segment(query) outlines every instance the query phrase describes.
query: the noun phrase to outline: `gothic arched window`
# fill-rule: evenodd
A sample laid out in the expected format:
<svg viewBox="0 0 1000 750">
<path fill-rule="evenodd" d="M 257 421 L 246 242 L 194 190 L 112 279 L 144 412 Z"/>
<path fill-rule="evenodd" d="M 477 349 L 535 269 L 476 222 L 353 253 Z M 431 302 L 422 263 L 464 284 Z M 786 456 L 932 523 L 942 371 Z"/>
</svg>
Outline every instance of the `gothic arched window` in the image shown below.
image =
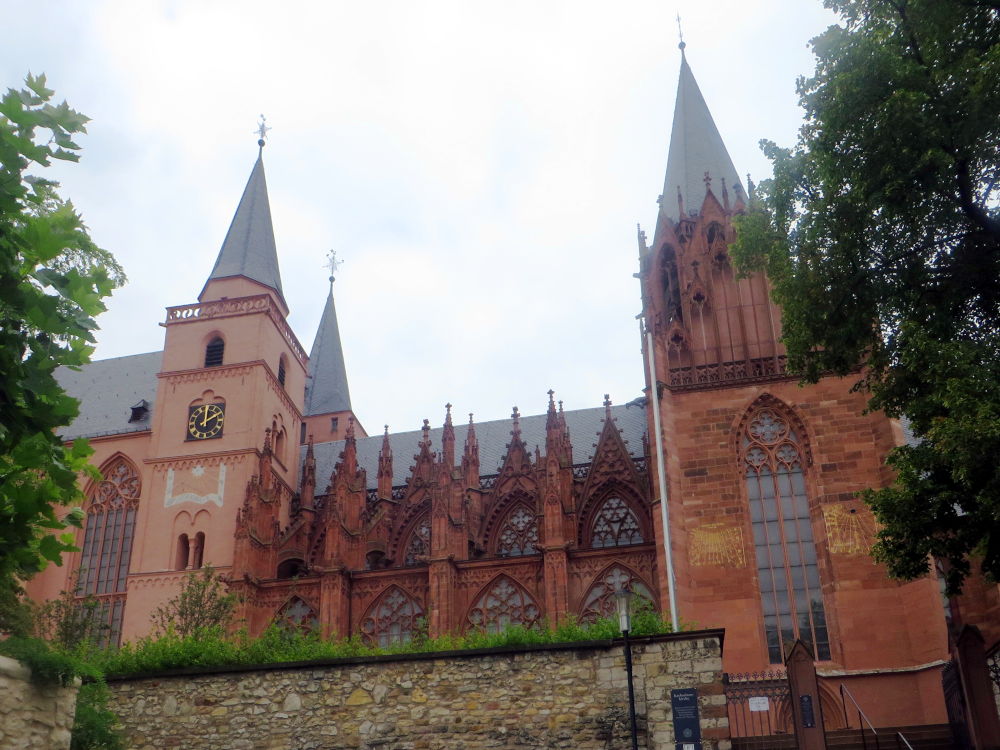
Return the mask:
<svg viewBox="0 0 1000 750">
<path fill-rule="evenodd" d="M 796 639 L 801 639 L 820 661 L 831 658 L 804 472 L 803 444 L 789 421 L 777 409 L 764 407 L 754 411 L 743 427 L 740 440 L 760 585 L 766 639 L 770 662 L 783 663 Z"/>
<path fill-rule="evenodd" d="M 580 620 L 585 623 L 591 623 L 602 618 L 613 618 L 617 616 L 616 592 L 623 590 L 630 590 L 636 595 L 653 606 L 653 595 L 643 581 L 622 566 L 616 565 L 610 568 L 592 584 L 583 599 Z"/>
<path fill-rule="evenodd" d="M 424 517 L 415 527 L 411 534 L 405 549 L 404 560 L 404 565 L 409 566 L 425 564 L 430 552 L 430 523 L 428 518 Z"/>
<path fill-rule="evenodd" d="M 596 548 L 613 547 L 642 543 L 644 539 L 638 519 L 635 514 L 625 501 L 618 497 L 613 496 L 606 499 L 598 509 L 594 516 L 591 535 L 591 546 Z"/>
<path fill-rule="evenodd" d="M 314 610 L 303 600 L 299 596 L 294 596 L 276 613 L 275 622 L 283 627 L 308 633 L 319 629 L 319 620 Z"/>
<path fill-rule="evenodd" d="M 377 599 L 360 623 L 363 636 L 370 644 L 382 647 L 409 642 L 417 631 L 423 611 L 418 602 L 396 586 L 392 586 Z"/>
<path fill-rule="evenodd" d="M 533 626 L 540 618 L 542 612 L 534 600 L 525 590 L 506 576 L 501 576 L 494 581 L 475 603 L 469 612 L 468 621 L 470 625 L 490 633 L 497 633 L 512 625 Z"/>
<path fill-rule="evenodd" d="M 134 465 L 124 458 L 116 458 L 102 469 L 103 479 L 94 486 L 89 499 L 81 556 L 77 596 L 97 596 L 99 603 L 94 615 L 108 626 L 108 640 L 112 643 L 119 643 L 126 595 L 126 583 L 134 534 L 135 518 L 141 485 L 138 473 Z"/>
<path fill-rule="evenodd" d="M 526 505 L 518 505 L 508 514 L 499 528 L 497 536 L 497 555 L 504 557 L 513 557 L 534 554 L 538 552 L 539 536 L 537 518 Z"/>
</svg>

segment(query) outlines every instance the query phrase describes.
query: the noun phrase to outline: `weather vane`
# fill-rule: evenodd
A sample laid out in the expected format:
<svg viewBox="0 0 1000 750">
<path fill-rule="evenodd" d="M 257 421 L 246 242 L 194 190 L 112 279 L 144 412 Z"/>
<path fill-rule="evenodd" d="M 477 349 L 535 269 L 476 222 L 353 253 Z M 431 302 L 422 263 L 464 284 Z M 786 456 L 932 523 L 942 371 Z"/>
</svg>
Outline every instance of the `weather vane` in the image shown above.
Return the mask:
<svg viewBox="0 0 1000 750">
<path fill-rule="evenodd" d="M 681 22 L 681 18 L 678 12 L 676 18 L 677 22 L 679 35 L 679 43 L 678 48 L 683 52 L 687 44 L 684 42 L 683 33 Z"/>
<path fill-rule="evenodd" d="M 266 117 L 261 113 L 256 133 L 259 135 L 258 146 L 262 149 L 265 143 L 267 132 L 273 128 L 266 126 Z"/>
<path fill-rule="evenodd" d="M 338 268 L 345 262 L 337 259 L 337 254 L 335 250 L 330 250 L 327 255 L 327 261 L 324 266 L 326 268 L 330 271 L 330 276 L 329 278 L 331 285 L 335 278 L 335 274 Z"/>
</svg>

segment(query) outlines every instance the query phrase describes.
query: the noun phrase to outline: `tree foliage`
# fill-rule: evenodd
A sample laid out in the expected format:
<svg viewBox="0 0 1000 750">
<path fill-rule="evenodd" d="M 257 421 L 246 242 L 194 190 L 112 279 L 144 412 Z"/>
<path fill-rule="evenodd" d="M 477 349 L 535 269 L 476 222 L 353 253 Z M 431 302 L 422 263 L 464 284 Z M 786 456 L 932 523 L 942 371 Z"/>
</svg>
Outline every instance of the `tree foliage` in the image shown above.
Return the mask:
<svg viewBox="0 0 1000 750">
<path fill-rule="evenodd" d="M 783 325 L 790 366 L 811 383 L 826 373 L 860 373 L 859 386 L 870 394 L 869 406 L 908 420 L 918 444 L 897 448 L 888 459 L 898 476 L 894 486 L 864 493 L 882 526 L 874 552 L 896 577 L 915 578 L 928 572 L 928 554 L 945 563 L 950 591 L 958 591 L 975 558 L 988 575 L 1000 575 L 1000 304 L 1000 4 L 978 0 L 826 0 L 842 21 L 812 41 L 817 62 L 814 74 L 797 82 L 805 119 L 796 147 L 789 149 L 764 141 L 761 146 L 774 165 L 774 178 L 761 184 L 746 216 L 741 218 L 733 255 L 740 269 L 765 269 L 773 283 L 774 298 L 783 309 Z"/>
<path fill-rule="evenodd" d="M 192 572 L 183 579 L 180 593 L 156 609 L 151 618 L 158 634 L 163 635 L 172 632 L 182 638 L 198 636 L 211 631 L 223 632 L 232 625 L 236 606 L 239 600 L 236 594 L 228 593 L 227 586 L 210 565 Z"/>
<path fill-rule="evenodd" d="M 25 173 L 30 167 L 48 167 L 53 159 L 77 162 L 79 147 L 71 138 L 84 131 L 87 118 L 64 103 L 54 104 L 44 76 L 28 76 L 24 90 L 9 90 L 0 100 L 0 599 L 0 629 L 7 628 L 6 614 L 11 612 L 20 581 L 41 569 L 49 561 L 59 562 L 63 552 L 71 549 L 72 535 L 55 533 L 68 523 L 79 526 L 83 513 L 78 509 L 61 518 L 59 508 L 75 506 L 81 496 L 77 484 L 78 473 L 93 473 L 86 461 L 91 451 L 83 440 L 65 447 L 56 432 L 76 417 L 78 406 L 59 386 L 53 374 L 58 366 L 79 366 L 89 361 L 93 344 L 94 316 L 104 310 L 103 300 L 125 277 L 110 255 L 96 247 L 72 204 L 58 199 L 55 182 Z"/>
</svg>

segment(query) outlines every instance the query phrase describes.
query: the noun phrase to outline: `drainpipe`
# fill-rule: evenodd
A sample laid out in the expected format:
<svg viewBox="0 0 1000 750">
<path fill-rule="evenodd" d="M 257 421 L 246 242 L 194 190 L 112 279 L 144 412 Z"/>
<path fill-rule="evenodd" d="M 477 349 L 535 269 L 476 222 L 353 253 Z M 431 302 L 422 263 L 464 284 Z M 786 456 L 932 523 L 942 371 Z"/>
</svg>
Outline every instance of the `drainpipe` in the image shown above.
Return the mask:
<svg viewBox="0 0 1000 750">
<path fill-rule="evenodd" d="M 673 565 L 668 506 L 668 493 L 666 481 L 664 453 L 660 413 L 660 403 L 658 383 L 656 378 L 654 344 L 652 332 L 645 325 L 644 321 L 649 379 L 651 391 L 654 423 L 658 486 L 663 534 L 663 540 L 667 571 L 669 601 L 672 627 L 675 633 L 679 631 L 679 621 L 676 598 L 674 569 Z"/>
</svg>

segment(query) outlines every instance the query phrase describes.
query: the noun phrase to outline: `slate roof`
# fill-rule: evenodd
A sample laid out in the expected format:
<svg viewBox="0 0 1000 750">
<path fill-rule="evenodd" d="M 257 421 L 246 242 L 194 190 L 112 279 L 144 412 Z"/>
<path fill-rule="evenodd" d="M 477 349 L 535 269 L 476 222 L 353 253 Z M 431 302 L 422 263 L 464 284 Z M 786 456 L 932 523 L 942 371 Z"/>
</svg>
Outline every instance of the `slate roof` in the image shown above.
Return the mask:
<svg viewBox="0 0 1000 750">
<path fill-rule="evenodd" d="M 605 408 L 599 407 L 564 412 L 573 448 L 573 461 L 578 464 L 592 460 L 595 445 L 603 428 Z M 484 476 L 498 473 L 511 438 L 512 419 L 505 419 L 475 424 L 479 447 L 480 471 Z M 421 430 L 388 435 L 393 455 L 393 486 L 400 486 L 406 483 L 423 435 Z M 633 457 L 642 457 L 642 439 L 646 432 L 646 416 L 644 406 L 613 406 L 611 412 Z M 344 445 L 344 440 L 313 445 L 316 464 L 317 492 L 323 493 Z M 359 467 L 366 469 L 368 488 L 377 486 L 378 455 L 383 441 L 382 434 L 356 440 Z M 522 440 L 532 453 L 536 445 L 544 450 L 546 414 L 520 417 Z M 456 462 L 460 462 L 469 425 L 455 425 Z M 440 453 L 442 428 L 434 428 L 429 433 L 433 450 Z M 302 447 L 299 461 L 304 459 L 306 450 Z"/>
<path fill-rule="evenodd" d="M 80 413 L 72 424 L 60 431 L 60 437 L 65 440 L 86 437 L 142 431 L 150 428 L 150 419 L 130 424 L 131 408 L 143 399 L 148 402 L 151 415 L 157 390 L 157 373 L 161 370 L 162 352 L 147 353 L 95 361 L 76 371 L 62 366 L 55 371 L 55 377 L 68 394 L 80 400 Z"/>
<path fill-rule="evenodd" d="M 680 220 L 677 198 L 679 188 L 684 201 L 685 212 L 698 212 L 706 196 L 705 173 L 710 174 L 713 193 L 721 201 L 721 181 L 724 177 L 732 201 L 740 194 L 745 199 L 746 193 L 689 65 L 683 51 L 660 211 L 675 222 Z"/>
<path fill-rule="evenodd" d="M 305 399 L 305 416 L 351 410 L 350 395 L 332 288 L 330 290 L 313 345 L 310 354 L 308 366 L 308 378 Z"/>
<path fill-rule="evenodd" d="M 236 276 L 244 276 L 275 290 L 284 300 L 262 157 L 260 154 L 254 166 L 208 281 Z"/>
</svg>

